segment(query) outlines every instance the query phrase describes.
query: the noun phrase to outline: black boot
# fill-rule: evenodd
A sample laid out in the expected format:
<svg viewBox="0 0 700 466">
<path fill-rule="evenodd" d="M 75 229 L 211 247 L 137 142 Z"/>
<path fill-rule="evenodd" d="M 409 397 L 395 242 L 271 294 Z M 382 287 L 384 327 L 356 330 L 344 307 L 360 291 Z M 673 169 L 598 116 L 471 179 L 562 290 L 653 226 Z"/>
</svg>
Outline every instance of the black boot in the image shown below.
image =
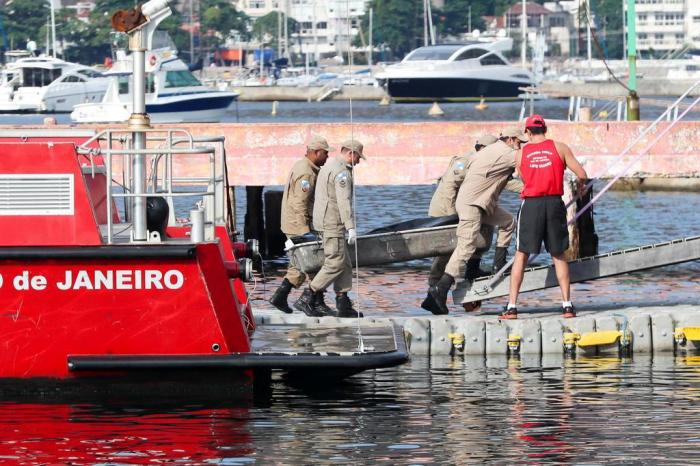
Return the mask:
<svg viewBox="0 0 700 466">
<path fill-rule="evenodd" d="M 347 295 L 347 293 L 337 293 L 336 300 L 336 306 L 338 310 L 337 316 L 341 318 L 351 318 L 364 317 L 362 313 L 357 311 L 353 308 L 353 304 Z"/>
<path fill-rule="evenodd" d="M 279 287 L 275 291 L 269 301 L 271 304 L 281 311 L 285 313 L 292 313 L 293 311 L 289 306 L 287 300 L 288 300 L 288 296 L 294 286 L 285 278 Z"/>
<path fill-rule="evenodd" d="M 321 290 L 316 292 L 316 296 L 314 308 L 316 312 L 322 315 L 327 316 L 337 316 L 337 312 L 325 304 L 324 295 L 324 291 Z"/>
<path fill-rule="evenodd" d="M 428 292 L 434 300 L 437 306 L 437 312 L 431 310 L 432 314 L 441 315 L 449 314 L 449 310 L 447 306 L 447 299 L 449 291 L 455 280 L 450 274 L 444 274 L 436 285 L 430 287 Z"/>
<path fill-rule="evenodd" d="M 435 314 L 440 313 L 440 309 L 438 305 L 430 294 L 428 292 L 426 297 L 423 301 L 421 305 L 422 308 Z"/>
<path fill-rule="evenodd" d="M 491 275 L 490 273 L 480 269 L 480 264 L 481 258 L 472 258 L 467 261 L 465 275 L 465 279 L 471 282 L 478 278 L 486 277 Z"/>
<path fill-rule="evenodd" d="M 496 247 L 495 250 L 493 266 L 493 273 L 495 274 L 507 264 L 507 248 L 503 247 Z"/>
<path fill-rule="evenodd" d="M 320 317 L 324 315 L 324 314 L 318 311 L 317 304 L 317 294 L 310 289 L 311 288 L 306 288 L 303 292 L 299 299 L 293 305 L 295 309 L 309 316 L 314 317 Z"/>
</svg>

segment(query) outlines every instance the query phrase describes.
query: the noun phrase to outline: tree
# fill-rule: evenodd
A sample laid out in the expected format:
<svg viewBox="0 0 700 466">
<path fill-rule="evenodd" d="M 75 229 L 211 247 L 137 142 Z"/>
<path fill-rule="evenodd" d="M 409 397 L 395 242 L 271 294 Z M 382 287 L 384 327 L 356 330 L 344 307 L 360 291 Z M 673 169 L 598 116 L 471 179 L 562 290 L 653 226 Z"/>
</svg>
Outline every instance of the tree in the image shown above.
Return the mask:
<svg viewBox="0 0 700 466">
<path fill-rule="evenodd" d="M 607 58 L 620 58 L 624 57 L 623 50 L 624 41 L 623 36 L 623 13 L 620 0 L 591 0 L 591 9 L 596 21 L 597 31 L 597 38 L 599 42 L 606 50 L 607 54 Z"/>
<path fill-rule="evenodd" d="M 33 40 L 38 44 L 42 43 L 45 36 L 46 26 L 47 21 L 50 15 L 49 5 L 46 0 L 8 0 L 2 10 L 4 26 L 10 42 L 16 48 L 24 48 L 29 40 Z"/>
<path fill-rule="evenodd" d="M 377 44 L 383 44 L 389 48 L 394 58 L 401 59 L 409 52 L 421 44 L 423 36 L 423 11 L 422 4 L 414 0 L 371 0 L 365 14 L 362 19 L 362 31 L 369 31 L 369 7 L 373 8 L 373 41 Z"/>
<path fill-rule="evenodd" d="M 267 36 L 271 37 L 272 44 L 278 44 L 278 12 L 274 11 L 256 19 L 252 27 L 252 35 L 253 37 L 261 40 Z M 298 23 L 294 18 L 287 17 L 287 32 L 296 31 Z"/>
<path fill-rule="evenodd" d="M 204 0 L 201 5 L 200 24 L 200 31 L 203 36 L 201 40 L 205 44 L 211 47 L 218 45 L 229 36 L 232 31 L 236 31 L 240 33 L 244 36 L 247 34 L 249 18 L 244 13 L 237 11 L 230 1 L 226 0 Z"/>
<path fill-rule="evenodd" d="M 469 15 L 471 6 L 471 22 L 472 30 L 477 29 L 483 30 L 484 26 L 483 16 L 487 14 L 487 5 L 477 0 L 447 0 L 442 9 L 438 11 L 438 21 L 435 23 L 438 31 L 439 35 L 447 35 L 456 36 L 468 32 L 468 27 L 470 20 Z"/>
</svg>

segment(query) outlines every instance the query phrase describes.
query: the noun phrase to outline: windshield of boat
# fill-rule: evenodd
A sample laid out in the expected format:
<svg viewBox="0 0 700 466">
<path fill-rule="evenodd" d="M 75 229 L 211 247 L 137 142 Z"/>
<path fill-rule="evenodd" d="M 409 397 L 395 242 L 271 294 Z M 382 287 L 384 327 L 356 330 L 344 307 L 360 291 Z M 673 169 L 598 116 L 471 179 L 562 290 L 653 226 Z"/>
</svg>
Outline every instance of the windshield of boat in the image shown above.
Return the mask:
<svg viewBox="0 0 700 466">
<path fill-rule="evenodd" d="M 22 85 L 26 87 L 39 87 L 46 86 L 61 76 L 61 69 L 56 68 L 52 69 L 42 68 L 33 68 L 27 67 L 22 69 Z"/>
<path fill-rule="evenodd" d="M 183 87 L 198 86 L 202 85 L 198 79 L 188 70 L 177 70 L 175 71 L 167 71 L 165 81 L 165 88 Z"/>
<path fill-rule="evenodd" d="M 130 93 L 130 88 L 131 74 L 125 73 L 117 76 L 118 82 L 118 93 L 126 95 Z M 155 92 L 155 80 L 153 74 L 149 73 L 146 73 L 146 80 L 145 89 L 147 94 L 151 94 Z"/>
<path fill-rule="evenodd" d="M 405 61 L 414 61 L 437 60 L 446 60 L 464 45 L 439 45 L 437 46 L 431 46 L 418 48 L 409 54 L 405 59 Z"/>
</svg>

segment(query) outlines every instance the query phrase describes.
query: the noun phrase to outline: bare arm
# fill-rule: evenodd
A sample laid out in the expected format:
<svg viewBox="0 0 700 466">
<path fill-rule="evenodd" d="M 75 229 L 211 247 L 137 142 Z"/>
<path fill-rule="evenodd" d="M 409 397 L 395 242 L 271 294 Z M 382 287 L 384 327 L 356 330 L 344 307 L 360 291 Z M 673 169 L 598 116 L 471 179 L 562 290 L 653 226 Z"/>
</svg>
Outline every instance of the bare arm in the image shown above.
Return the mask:
<svg viewBox="0 0 700 466">
<path fill-rule="evenodd" d="M 575 157 L 572 152 L 570 148 L 565 144 L 561 142 L 556 142 L 555 145 L 557 150 L 562 157 L 566 167 L 574 173 L 580 181 L 588 179 L 587 174 L 585 170 Z"/>
<path fill-rule="evenodd" d="M 517 173 L 517 177 L 522 178 L 522 174 L 520 170 L 521 165 L 522 151 L 523 150 L 517 150 L 515 156 L 516 167 L 515 168 L 515 173 Z"/>
</svg>

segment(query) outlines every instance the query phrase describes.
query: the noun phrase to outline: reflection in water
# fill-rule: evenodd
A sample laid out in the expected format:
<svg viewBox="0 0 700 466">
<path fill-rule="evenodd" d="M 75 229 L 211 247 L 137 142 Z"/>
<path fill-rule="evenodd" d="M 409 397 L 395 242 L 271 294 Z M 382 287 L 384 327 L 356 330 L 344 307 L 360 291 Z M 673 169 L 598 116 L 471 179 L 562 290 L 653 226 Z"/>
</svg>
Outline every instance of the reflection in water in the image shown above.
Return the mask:
<svg viewBox="0 0 700 466">
<path fill-rule="evenodd" d="M 623 359 L 605 358 L 564 359 L 558 356 L 525 360 L 468 358 L 414 358 L 407 366 L 359 374 L 340 385 L 301 388 L 276 377 L 270 399 L 245 406 L 211 406 L 200 402 L 189 405 L 48 405 L 4 403 L 0 412 L 0 458 L 6 461 L 40 464 L 94 463 L 149 464 L 165 462 L 239 464 L 315 464 L 319 463 L 458 464 L 490 462 L 503 463 L 687 463 L 700 439 L 698 428 L 700 376 L 697 356 Z"/>
</svg>

